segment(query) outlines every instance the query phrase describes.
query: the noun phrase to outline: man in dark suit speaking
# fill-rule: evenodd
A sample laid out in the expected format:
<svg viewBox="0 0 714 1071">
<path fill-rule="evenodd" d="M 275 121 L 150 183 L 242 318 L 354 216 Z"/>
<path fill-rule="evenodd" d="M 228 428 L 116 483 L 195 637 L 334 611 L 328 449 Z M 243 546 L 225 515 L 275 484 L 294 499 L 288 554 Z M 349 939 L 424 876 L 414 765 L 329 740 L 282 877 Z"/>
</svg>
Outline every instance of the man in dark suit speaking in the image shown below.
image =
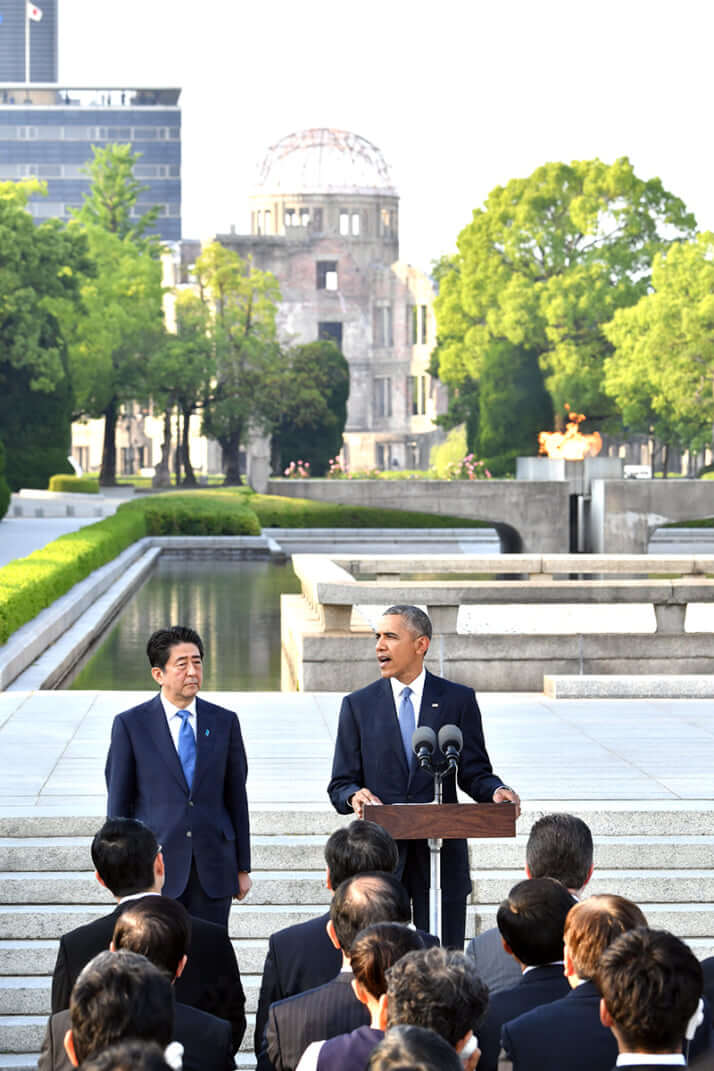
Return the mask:
<svg viewBox="0 0 714 1071">
<path fill-rule="evenodd" d="M 251 887 L 248 803 L 246 795 L 247 762 L 238 719 L 233 712 L 196 698 L 202 682 L 203 645 L 200 636 L 190 628 L 176 626 L 153 633 L 146 646 L 152 676 L 161 689 L 157 697 L 122 713 L 114 719 L 105 773 L 108 791 L 108 816 L 139 818 L 153 830 L 162 847 L 166 869 L 164 894 L 181 901 L 192 915 L 226 925 L 232 896 L 242 900 Z"/>
<path fill-rule="evenodd" d="M 337 812 L 363 814 L 364 804 L 430 802 L 433 798 L 433 776 L 415 765 L 410 739 L 416 726 L 430 726 L 437 734 L 442 725 L 456 724 L 464 735 L 458 775 L 459 787 L 478 802 L 519 802 L 519 796 L 494 775 L 486 749 L 479 708 L 473 690 L 430 674 L 423 665 L 432 634 L 430 618 L 416 606 L 402 605 L 389 607 L 376 625 L 376 654 L 382 679 L 345 697 L 342 703 L 328 794 Z M 445 839 L 442 851 L 442 909 L 443 944 L 463 950 L 465 931 L 466 900 L 471 888 L 466 841 Z M 426 841 L 398 841 L 400 860 L 398 872 L 412 899 L 414 924 L 428 930 L 429 851 Z M 448 776 L 443 784 L 443 802 L 457 802 L 455 780 Z"/>
</svg>

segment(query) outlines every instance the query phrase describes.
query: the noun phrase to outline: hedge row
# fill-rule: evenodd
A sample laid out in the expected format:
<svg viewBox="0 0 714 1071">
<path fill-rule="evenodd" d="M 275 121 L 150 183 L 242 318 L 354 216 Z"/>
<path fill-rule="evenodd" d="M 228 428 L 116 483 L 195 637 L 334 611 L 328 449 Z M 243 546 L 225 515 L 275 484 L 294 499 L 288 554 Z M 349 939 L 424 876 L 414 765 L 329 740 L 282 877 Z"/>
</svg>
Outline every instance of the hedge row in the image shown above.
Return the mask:
<svg viewBox="0 0 714 1071">
<path fill-rule="evenodd" d="M 147 535 L 259 535 L 261 527 L 257 516 L 248 503 L 248 496 L 222 492 L 168 493 L 132 500 L 119 507 L 118 514 L 140 511 L 145 518 Z"/>
<path fill-rule="evenodd" d="M 95 494 L 99 494 L 99 487 L 98 478 L 89 476 L 78 477 L 75 475 L 55 474 L 50 477 L 48 486 L 48 490 L 55 492 L 84 493 Z"/>
<path fill-rule="evenodd" d="M 335 504 L 303 499 L 254 494 L 248 499 L 251 509 L 255 511 L 263 527 L 308 528 L 417 528 L 492 527 L 487 521 L 413 511 Z"/>
<path fill-rule="evenodd" d="M 0 569 L 0 643 L 5 643 L 10 635 L 95 570 L 113 559 L 131 544 L 146 534 L 145 519 L 139 511 L 111 517 L 61 537 L 26 557 L 12 562 Z"/>
<path fill-rule="evenodd" d="M 10 635 L 95 570 L 113 559 L 131 544 L 146 535 L 258 535 L 261 527 L 404 528 L 484 527 L 487 522 L 405 511 L 329 504 L 308 500 L 267 496 L 226 490 L 170 493 L 138 499 L 122 504 L 115 515 L 61 537 L 39 550 L 0 569 L 0 644 L 6 642 Z"/>
</svg>

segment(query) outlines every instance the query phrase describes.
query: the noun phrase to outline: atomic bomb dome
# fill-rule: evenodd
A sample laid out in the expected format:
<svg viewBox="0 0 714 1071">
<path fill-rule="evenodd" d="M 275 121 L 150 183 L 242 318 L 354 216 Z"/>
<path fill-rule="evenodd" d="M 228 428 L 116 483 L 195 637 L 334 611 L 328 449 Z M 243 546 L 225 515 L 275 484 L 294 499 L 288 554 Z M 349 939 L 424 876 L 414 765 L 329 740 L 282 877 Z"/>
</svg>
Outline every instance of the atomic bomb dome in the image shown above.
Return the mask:
<svg viewBox="0 0 714 1071">
<path fill-rule="evenodd" d="M 309 193 L 349 193 L 397 195 L 389 168 L 381 152 L 375 145 L 354 133 L 332 128 L 312 128 L 288 135 L 270 147 L 259 167 L 256 193 L 290 194 Z"/>
</svg>

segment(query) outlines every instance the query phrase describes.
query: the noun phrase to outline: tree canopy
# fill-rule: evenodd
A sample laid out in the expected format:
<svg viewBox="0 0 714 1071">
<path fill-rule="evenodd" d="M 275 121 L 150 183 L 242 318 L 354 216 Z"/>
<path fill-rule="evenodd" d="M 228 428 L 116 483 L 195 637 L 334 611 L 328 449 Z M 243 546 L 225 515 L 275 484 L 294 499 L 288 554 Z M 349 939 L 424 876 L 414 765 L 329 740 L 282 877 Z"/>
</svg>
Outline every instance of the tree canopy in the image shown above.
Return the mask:
<svg viewBox="0 0 714 1071">
<path fill-rule="evenodd" d="M 277 304 L 280 298 L 278 282 L 270 272 L 259 270 L 216 241 L 205 248 L 196 261 L 195 270 L 202 298 L 211 309 L 211 327 L 215 360 L 215 379 L 204 406 L 203 419 L 204 431 L 218 440 L 222 448 L 226 484 L 241 484 L 240 448 L 251 432 L 269 432 L 276 415 L 274 384 L 281 367 L 282 357 L 277 338 L 276 322 Z"/>
<path fill-rule="evenodd" d="M 511 346 L 536 354 L 555 410 L 568 402 L 600 422 L 613 414 L 613 401 L 602 389 L 604 362 L 612 348 L 601 329 L 619 308 L 634 305 L 647 290 L 654 256 L 694 231 L 695 221 L 681 200 L 665 190 L 659 179 L 643 180 L 636 176 L 627 157 L 608 164 L 595 160 L 545 164 L 526 179 L 515 179 L 492 191 L 482 208 L 474 211 L 472 222 L 458 235 L 458 255 L 438 262 L 439 295 L 436 302 L 438 330 L 437 373 L 453 389 L 481 379 L 483 369 L 498 347 Z"/>
<path fill-rule="evenodd" d="M 312 476 L 321 476 L 327 473 L 330 461 L 340 451 L 347 414 L 347 401 L 349 394 L 349 366 L 338 346 L 329 339 L 296 346 L 286 354 L 286 364 L 280 387 L 280 417 L 273 434 L 273 441 L 279 455 L 278 468 L 281 473 L 291 460 L 309 461 Z"/>
</svg>

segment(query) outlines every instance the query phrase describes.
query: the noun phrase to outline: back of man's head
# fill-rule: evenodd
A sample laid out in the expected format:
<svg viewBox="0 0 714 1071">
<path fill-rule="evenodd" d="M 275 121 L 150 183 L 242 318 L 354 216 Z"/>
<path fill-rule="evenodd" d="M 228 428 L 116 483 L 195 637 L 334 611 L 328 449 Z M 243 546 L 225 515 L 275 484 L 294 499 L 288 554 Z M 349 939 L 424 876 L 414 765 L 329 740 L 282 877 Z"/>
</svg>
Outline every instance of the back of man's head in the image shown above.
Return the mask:
<svg viewBox="0 0 714 1071">
<path fill-rule="evenodd" d="M 393 872 L 396 868 L 398 860 L 398 850 L 394 839 L 385 829 L 373 822 L 361 820 L 354 820 L 348 825 L 340 827 L 329 838 L 325 846 L 325 857 L 332 889 L 336 889 L 342 882 L 359 873 L 380 871 Z"/>
<path fill-rule="evenodd" d="M 387 991 L 386 971 L 403 956 L 409 952 L 418 950 L 424 947 L 420 934 L 406 925 L 397 923 L 377 923 L 366 928 L 359 933 L 353 942 L 350 953 L 350 964 L 355 978 L 373 998 L 377 998 Z"/>
<path fill-rule="evenodd" d="M 103 883 L 117 897 L 132 895 L 152 888 L 154 881 L 154 861 L 160 848 L 152 831 L 142 821 L 126 818 L 109 818 L 92 840 L 91 853 L 94 866 Z"/>
<path fill-rule="evenodd" d="M 593 863 L 593 842 L 590 830 L 586 823 L 576 816 L 564 813 L 557 813 L 544 816 L 536 821 L 531 829 L 526 848 L 526 867 L 531 878 L 546 877 L 554 878 L 572 891 L 577 892 L 585 886 L 591 874 Z"/>
<path fill-rule="evenodd" d="M 621 934 L 634 929 L 647 926 L 647 920 L 638 906 L 626 898 L 611 894 L 593 896 L 575 905 L 568 914 L 564 929 L 564 942 L 578 977 L 583 980 L 595 980 L 599 963 L 605 951 Z"/>
<path fill-rule="evenodd" d="M 145 956 L 153 965 L 166 972 L 171 980 L 175 977 L 184 956 L 188 953 L 191 935 L 191 922 L 189 914 L 181 903 L 168 897 L 150 896 L 130 904 L 119 916 L 114 927 L 113 942 L 116 950 L 123 949 Z"/>
<path fill-rule="evenodd" d="M 392 873 L 362 873 L 354 876 L 341 883 L 334 893 L 330 909 L 330 917 L 340 948 L 349 957 L 353 942 L 360 931 L 378 922 L 392 922 L 409 923 L 411 914 L 409 897 L 403 885 Z"/>
<path fill-rule="evenodd" d="M 152 1040 L 164 1048 L 170 1043 L 173 1031 L 174 1003 L 173 990 L 167 976 L 142 956 L 127 951 L 117 952 L 104 951 L 93 958 L 82 970 L 73 988 L 70 999 L 71 1032 L 75 1055 L 80 1063 L 111 1045 L 126 1038 Z"/>
<path fill-rule="evenodd" d="M 686 944 L 668 932 L 639 928 L 620 935 L 603 954 L 597 969 L 596 981 L 609 1015 L 622 1052 L 667 1053 L 681 1052 L 687 1024 L 695 1011 L 702 992 L 702 971 L 698 960 Z"/>
<path fill-rule="evenodd" d="M 170 1067 L 160 1046 L 153 1042 L 147 1041 L 131 1040 L 115 1044 L 97 1054 L 93 1057 L 83 1062 L 81 1071 L 171 1071 Z"/>
<path fill-rule="evenodd" d="M 503 939 L 520 962 L 528 966 L 536 966 L 563 960 L 563 935 L 566 917 L 574 904 L 573 896 L 564 885 L 552 878 L 545 877 L 521 881 L 512 888 L 507 898 L 500 904 L 497 914 L 497 925 Z"/>
<path fill-rule="evenodd" d="M 475 1028 L 487 1009 L 488 991 L 478 974 L 472 961 L 457 951 L 434 947 L 406 954 L 387 971 L 387 1021 L 389 1027 L 402 1024 L 419 1025 L 434 1030 L 453 1046 Z"/>
<path fill-rule="evenodd" d="M 372 1051 L 367 1066 L 368 1071 L 463 1071 L 463 1065 L 454 1048 L 433 1030 L 414 1025 L 393 1026 L 386 1032 L 384 1037 Z"/>
</svg>

